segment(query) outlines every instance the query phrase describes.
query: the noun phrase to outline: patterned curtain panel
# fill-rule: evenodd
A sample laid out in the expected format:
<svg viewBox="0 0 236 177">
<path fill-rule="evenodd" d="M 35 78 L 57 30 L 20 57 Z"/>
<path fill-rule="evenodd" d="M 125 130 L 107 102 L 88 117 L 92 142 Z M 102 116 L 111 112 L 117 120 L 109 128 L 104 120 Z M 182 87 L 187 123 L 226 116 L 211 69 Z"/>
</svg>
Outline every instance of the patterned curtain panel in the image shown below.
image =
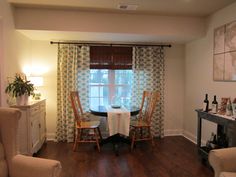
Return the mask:
<svg viewBox="0 0 236 177">
<path fill-rule="evenodd" d="M 164 115 L 164 51 L 163 47 L 133 47 L 133 66 L 132 64 L 133 72 L 133 79 L 132 102 L 133 105 L 141 105 L 141 101 L 142 95 L 144 90 L 156 91 L 160 91 L 160 101 L 157 105 L 154 115 L 152 119 L 151 128 L 152 132 L 155 137 L 164 137 L 164 123 L 163 119 Z"/>
<path fill-rule="evenodd" d="M 74 117 L 69 96 L 71 91 L 79 90 L 82 105 L 85 111 L 88 109 L 89 102 L 88 98 L 89 92 L 88 85 L 89 87 L 89 47 L 85 46 L 81 46 L 69 44 L 59 44 L 58 47 L 58 55 L 57 78 L 57 121 L 56 140 L 61 141 L 74 142 Z"/>
</svg>

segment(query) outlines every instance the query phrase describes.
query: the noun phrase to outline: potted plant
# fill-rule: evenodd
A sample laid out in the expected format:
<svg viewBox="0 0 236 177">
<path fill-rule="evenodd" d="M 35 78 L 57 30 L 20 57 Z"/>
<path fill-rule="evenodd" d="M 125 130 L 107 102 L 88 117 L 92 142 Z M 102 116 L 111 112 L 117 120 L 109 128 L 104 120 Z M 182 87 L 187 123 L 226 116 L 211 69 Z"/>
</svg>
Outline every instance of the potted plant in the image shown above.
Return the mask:
<svg viewBox="0 0 236 177">
<path fill-rule="evenodd" d="M 7 93 L 13 97 L 17 98 L 16 99 L 16 104 L 19 105 L 23 105 L 27 104 L 28 100 L 28 98 L 30 95 L 34 95 L 34 85 L 27 80 L 25 75 L 21 74 L 16 74 L 12 82 L 9 82 L 5 90 L 5 93 Z"/>
</svg>

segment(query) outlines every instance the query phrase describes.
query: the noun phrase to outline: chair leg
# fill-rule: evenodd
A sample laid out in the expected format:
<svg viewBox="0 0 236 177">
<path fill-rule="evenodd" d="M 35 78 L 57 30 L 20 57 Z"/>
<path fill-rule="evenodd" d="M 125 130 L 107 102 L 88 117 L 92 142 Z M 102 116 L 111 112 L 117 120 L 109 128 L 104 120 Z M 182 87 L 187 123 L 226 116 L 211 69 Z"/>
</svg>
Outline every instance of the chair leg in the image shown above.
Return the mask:
<svg viewBox="0 0 236 177">
<path fill-rule="evenodd" d="M 150 137 L 152 146 L 154 146 L 153 136 L 152 136 L 151 132 L 151 128 L 149 127 L 148 127 L 149 137 Z"/>
<path fill-rule="evenodd" d="M 98 150 L 100 153 L 100 147 L 98 137 L 97 130 L 98 129 L 94 128 L 94 133 L 95 137 Z"/>
<path fill-rule="evenodd" d="M 80 134 L 80 139 L 78 140 L 82 140 L 83 134 L 83 129 L 81 129 Z"/>
<path fill-rule="evenodd" d="M 76 140 L 77 130 L 78 129 L 74 128 L 74 143 Z M 76 127 L 76 126 L 75 125 L 75 127 Z"/>
<path fill-rule="evenodd" d="M 101 141 L 103 139 L 101 133 L 100 129 L 101 128 L 97 127 L 97 130 L 99 134 L 100 140 Z"/>
<path fill-rule="evenodd" d="M 143 129 L 144 128 L 140 127 L 140 133 L 142 139 L 143 137 Z"/>
<path fill-rule="evenodd" d="M 135 139 L 136 133 L 136 129 L 134 127 L 134 132 L 132 136 L 131 148 L 131 152 L 133 150 L 134 146 Z"/>
<path fill-rule="evenodd" d="M 73 151 L 76 151 L 79 141 L 80 141 L 81 131 L 80 129 L 77 129 L 77 131 L 74 142 Z"/>
</svg>

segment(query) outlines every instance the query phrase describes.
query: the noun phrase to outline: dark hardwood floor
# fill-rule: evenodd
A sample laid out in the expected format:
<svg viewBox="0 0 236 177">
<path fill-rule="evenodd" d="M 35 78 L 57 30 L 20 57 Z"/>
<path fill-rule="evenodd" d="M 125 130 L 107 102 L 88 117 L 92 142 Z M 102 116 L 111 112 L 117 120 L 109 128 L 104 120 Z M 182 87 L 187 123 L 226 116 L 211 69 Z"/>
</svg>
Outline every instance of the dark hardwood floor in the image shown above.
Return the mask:
<svg viewBox="0 0 236 177">
<path fill-rule="evenodd" d="M 103 146 L 100 153 L 95 149 L 93 144 L 83 144 L 79 145 L 77 152 L 72 152 L 72 143 L 61 143 L 49 142 L 38 152 L 37 156 L 40 157 L 59 160 L 62 164 L 62 177 L 213 177 L 213 171 L 207 166 L 202 164 L 197 152 L 196 145 L 183 137 L 179 136 L 172 137 L 166 137 L 159 140 L 155 140 L 155 146 L 153 149 L 150 144 L 142 142 L 138 143 L 136 149 L 130 153 L 129 146 L 122 144 L 120 148 L 120 155 L 116 156 L 113 150 L 113 146 L 108 144 Z"/>
</svg>

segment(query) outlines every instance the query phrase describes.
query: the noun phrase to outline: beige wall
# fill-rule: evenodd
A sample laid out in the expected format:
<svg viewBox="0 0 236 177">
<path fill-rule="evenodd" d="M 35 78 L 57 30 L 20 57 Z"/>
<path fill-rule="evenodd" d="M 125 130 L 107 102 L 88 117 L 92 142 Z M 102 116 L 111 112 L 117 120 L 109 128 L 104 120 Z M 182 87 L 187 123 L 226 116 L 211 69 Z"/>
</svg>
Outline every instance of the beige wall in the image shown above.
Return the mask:
<svg viewBox="0 0 236 177">
<path fill-rule="evenodd" d="M 22 72 L 23 66 L 27 63 L 29 63 L 31 59 L 30 56 L 30 40 L 24 36 L 20 33 L 16 31 L 14 25 L 12 12 L 11 8 L 8 3 L 4 0 L 3 0 L 1 5 L 2 23 L 2 36 L 3 38 L 1 42 L 0 47 L 2 47 L 2 51 L 1 72 L 1 103 L 2 105 L 6 105 L 6 96 L 4 92 L 4 88 L 6 87 L 6 83 L 7 77 L 12 76 L 17 72 Z"/>
<path fill-rule="evenodd" d="M 2 81 L 1 83 L 2 77 L 2 73 L 3 67 L 2 62 L 3 64 L 3 31 L 2 18 L 0 14 L 0 64 L 1 62 L 0 67 L 0 106 L 2 105 L 1 102 L 2 102 L 1 100 L 2 94 L 1 90 L 3 89 L 2 86 Z M 0 10 L 1 12 L 1 8 Z"/>
<path fill-rule="evenodd" d="M 166 49 L 165 64 L 165 102 L 164 107 L 165 105 L 164 128 L 164 132 L 165 136 L 168 135 L 178 135 L 182 134 L 183 130 L 183 112 L 184 106 L 183 108 L 184 100 L 184 73 L 185 75 L 184 68 L 184 57 L 185 59 L 184 53 L 185 49 L 184 45 L 172 45 L 172 47 Z"/>
<path fill-rule="evenodd" d="M 206 36 L 198 40 L 191 42 L 186 45 L 185 78 L 185 93 L 184 126 L 184 134 L 188 137 L 194 141 L 196 140 L 197 116 L 194 110 L 197 108 L 201 108 L 205 93 L 209 94 L 210 103 L 212 100 L 214 95 L 217 95 L 218 101 L 219 103 L 221 97 L 228 97 L 235 98 L 236 96 L 235 90 L 236 90 L 236 82 L 214 82 L 213 79 L 213 32 L 214 28 L 229 22 L 236 20 L 236 3 L 235 3 L 219 11 L 208 18 L 207 32 Z M 203 124 L 203 139 L 205 140 L 209 139 L 211 132 L 216 130 L 216 125 L 205 121 Z"/>
<path fill-rule="evenodd" d="M 42 93 L 42 97 L 46 98 L 46 117 L 47 131 L 47 135 L 48 139 L 50 139 L 54 138 L 55 133 L 56 129 L 57 103 L 57 78 L 57 45 L 51 45 L 49 41 L 32 41 L 32 65 L 33 67 L 37 66 L 41 67 L 45 69 L 45 71 L 40 74 L 35 74 L 32 71 L 32 75 L 41 75 L 44 79 L 44 85 L 43 87 L 39 87 L 38 90 Z"/>
<path fill-rule="evenodd" d="M 157 41 L 152 42 L 170 42 L 177 41 L 182 42 L 187 40 L 188 41 L 198 38 L 205 35 L 205 18 L 193 17 L 169 16 L 147 15 L 112 13 L 90 12 L 71 10 L 48 9 L 26 8 L 18 7 L 15 14 L 16 24 L 16 29 L 27 30 L 35 30 L 58 31 L 83 32 L 109 33 L 120 34 L 145 35 L 149 36 L 153 36 Z"/>
</svg>

